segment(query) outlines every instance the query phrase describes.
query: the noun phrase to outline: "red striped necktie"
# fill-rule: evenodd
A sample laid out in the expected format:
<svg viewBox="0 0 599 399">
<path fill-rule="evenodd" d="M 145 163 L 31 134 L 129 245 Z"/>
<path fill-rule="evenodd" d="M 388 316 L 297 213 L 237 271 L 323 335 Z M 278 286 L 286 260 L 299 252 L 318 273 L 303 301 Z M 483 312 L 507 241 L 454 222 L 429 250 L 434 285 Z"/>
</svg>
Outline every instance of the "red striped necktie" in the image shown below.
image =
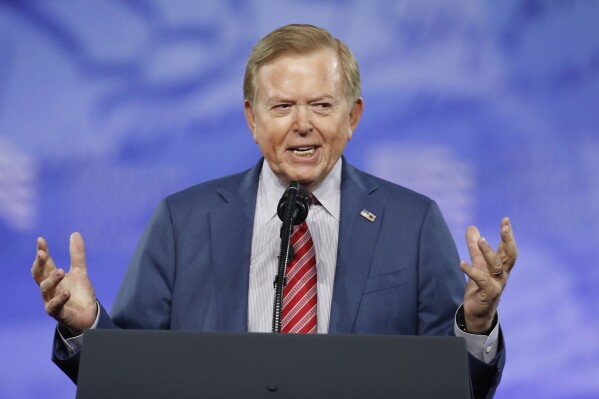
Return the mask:
<svg viewBox="0 0 599 399">
<path fill-rule="evenodd" d="M 316 259 L 313 241 L 305 221 L 299 225 L 294 226 L 294 230 L 291 237 L 291 244 L 294 249 L 294 256 L 287 268 L 286 275 L 287 283 L 284 288 L 283 295 L 282 322 L 281 333 L 317 333 L 317 284 Z"/>
</svg>

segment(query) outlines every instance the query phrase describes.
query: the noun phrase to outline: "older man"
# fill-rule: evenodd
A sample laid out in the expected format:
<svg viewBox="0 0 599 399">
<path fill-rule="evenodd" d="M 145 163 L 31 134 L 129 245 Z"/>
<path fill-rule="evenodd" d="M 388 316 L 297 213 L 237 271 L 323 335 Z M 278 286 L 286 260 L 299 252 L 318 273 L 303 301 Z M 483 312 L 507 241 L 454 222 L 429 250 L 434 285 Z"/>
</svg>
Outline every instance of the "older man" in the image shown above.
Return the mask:
<svg viewBox="0 0 599 399">
<path fill-rule="evenodd" d="M 297 332 L 441 335 L 457 334 L 466 338 L 475 397 L 491 397 L 499 383 L 505 350 L 497 321 L 496 307 L 518 253 L 508 218 L 501 221 L 501 243 L 496 253 L 472 226 L 466 233 L 472 265 L 459 261 L 455 246 L 435 201 L 355 169 L 341 156 L 363 113 L 358 66 L 348 47 L 324 30 L 310 25 L 289 25 L 271 32 L 255 46 L 248 62 L 244 84 L 245 110 L 248 126 L 265 159 L 247 171 L 192 187 L 162 200 L 142 237 L 109 317 L 97 300 L 86 272 L 85 252 L 82 237 L 76 232 L 71 237 L 71 267 L 68 273 L 55 266 L 44 239 L 38 239 L 37 256 L 31 271 L 41 290 L 47 313 L 58 321 L 52 359 L 76 382 L 82 331 L 91 328 L 127 328 L 270 332 L 273 297 L 272 281 L 276 270 L 280 223 L 276 215 L 277 204 L 289 181 L 299 181 L 312 193 L 314 201 L 305 224 L 296 228 L 292 241 L 297 254 L 290 266 L 283 307 L 283 331 Z M 462 271 L 470 277 L 467 286 Z"/>
</svg>

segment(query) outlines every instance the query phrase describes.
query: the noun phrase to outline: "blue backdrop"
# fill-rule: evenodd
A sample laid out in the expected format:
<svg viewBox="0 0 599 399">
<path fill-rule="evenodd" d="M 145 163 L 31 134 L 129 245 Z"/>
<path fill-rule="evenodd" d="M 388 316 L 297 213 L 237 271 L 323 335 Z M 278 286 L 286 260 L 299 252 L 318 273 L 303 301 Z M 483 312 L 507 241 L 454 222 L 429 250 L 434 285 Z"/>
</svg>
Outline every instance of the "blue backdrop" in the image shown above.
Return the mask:
<svg viewBox="0 0 599 399">
<path fill-rule="evenodd" d="M 500 217 L 510 215 L 522 253 L 500 305 L 500 317 L 508 344 L 508 361 L 497 398 L 595 398 L 599 396 L 599 274 L 596 252 L 599 241 L 599 2 L 590 0 L 547 0 L 261 1 L 122 0 L 36 1 L 0 0 L 0 251 L 5 279 L 0 302 L 0 398 L 72 398 L 76 388 L 49 360 L 54 323 L 45 315 L 38 289 L 29 274 L 38 234 L 47 238 L 56 261 L 68 267 L 68 236 L 79 230 L 87 241 L 89 271 L 101 302 L 110 306 L 140 234 L 159 198 L 187 186 L 250 167 L 260 156 L 243 118 L 242 81 L 245 62 L 254 43 L 272 29 L 291 22 L 313 23 L 328 29 L 351 46 L 361 66 L 366 113 L 346 152 L 347 159 L 363 169 L 436 198 L 450 225 L 462 257 L 467 258 L 464 235 L 467 224 L 477 224 L 489 240 L 497 244 Z"/>
</svg>

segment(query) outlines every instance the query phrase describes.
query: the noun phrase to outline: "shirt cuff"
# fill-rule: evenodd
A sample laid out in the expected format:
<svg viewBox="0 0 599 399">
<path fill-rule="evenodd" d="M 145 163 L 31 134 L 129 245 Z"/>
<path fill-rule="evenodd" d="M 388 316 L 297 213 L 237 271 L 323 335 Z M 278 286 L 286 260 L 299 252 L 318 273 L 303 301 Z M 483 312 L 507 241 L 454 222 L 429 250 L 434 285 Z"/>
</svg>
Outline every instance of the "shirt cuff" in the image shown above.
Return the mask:
<svg viewBox="0 0 599 399">
<path fill-rule="evenodd" d="M 454 317 L 454 332 L 456 337 L 461 337 L 465 339 L 467 351 L 477 359 L 486 364 L 491 364 L 496 359 L 497 351 L 499 332 L 499 323 L 497 323 L 489 335 L 480 335 L 470 334 L 463 331 L 458 327 L 457 321 Z"/>
<path fill-rule="evenodd" d="M 79 352 L 82 346 L 83 333 L 79 335 L 72 337 L 66 338 L 64 337 L 70 335 L 69 332 L 57 325 L 57 332 L 66 348 L 69 356 L 72 356 Z M 100 311 L 99 304 L 96 300 L 97 308 L 97 313 L 96 318 L 90 329 L 96 329 L 99 320 Z"/>
</svg>

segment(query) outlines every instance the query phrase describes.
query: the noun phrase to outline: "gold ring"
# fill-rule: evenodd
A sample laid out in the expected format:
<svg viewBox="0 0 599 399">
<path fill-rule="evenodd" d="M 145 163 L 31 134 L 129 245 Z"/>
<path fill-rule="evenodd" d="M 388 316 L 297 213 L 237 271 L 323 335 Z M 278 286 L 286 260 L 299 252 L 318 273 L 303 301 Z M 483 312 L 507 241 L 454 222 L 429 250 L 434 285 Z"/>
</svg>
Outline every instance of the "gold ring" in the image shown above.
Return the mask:
<svg viewBox="0 0 599 399">
<path fill-rule="evenodd" d="M 500 277 L 498 276 L 502 275 L 503 271 L 503 269 L 500 269 L 499 271 L 492 273 L 490 273 L 491 275 L 495 277 Z"/>
</svg>

